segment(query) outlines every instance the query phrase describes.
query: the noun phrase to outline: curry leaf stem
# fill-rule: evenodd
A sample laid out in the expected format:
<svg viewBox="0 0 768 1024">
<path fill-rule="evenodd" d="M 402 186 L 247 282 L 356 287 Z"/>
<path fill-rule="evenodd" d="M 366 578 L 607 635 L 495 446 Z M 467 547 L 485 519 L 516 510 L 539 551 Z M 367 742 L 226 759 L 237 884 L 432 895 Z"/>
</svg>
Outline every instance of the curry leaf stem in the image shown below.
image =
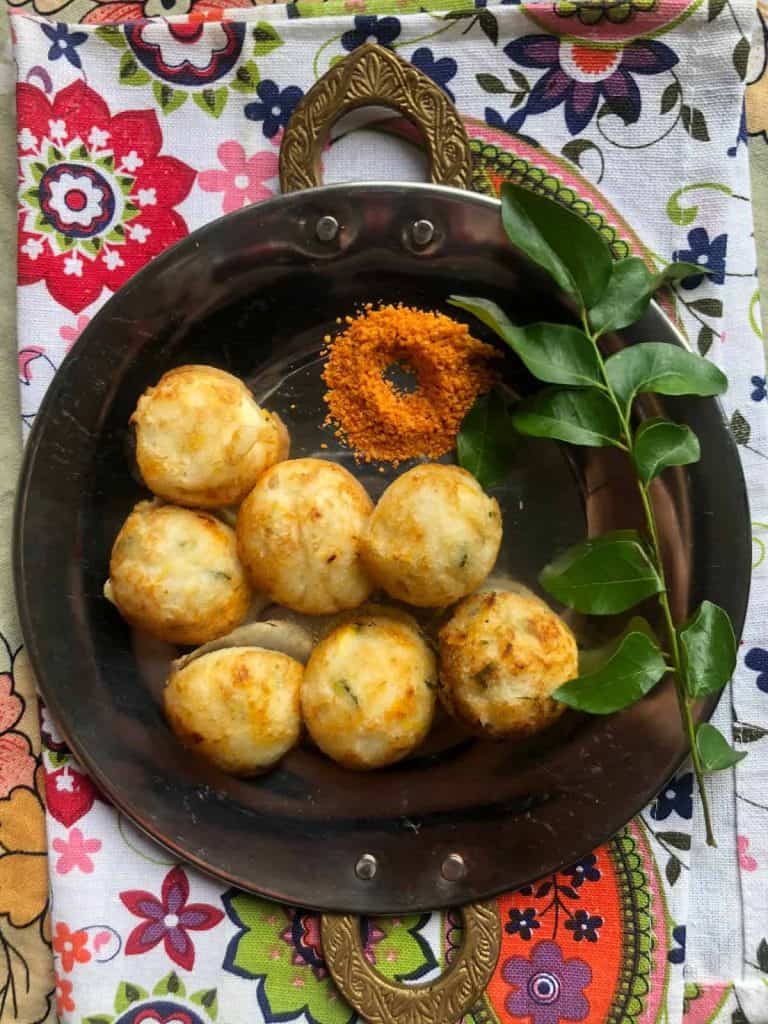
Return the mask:
<svg viewBox="0 0 768 1024">
<path fill-rule="evenodd" d="M 648 536 L 653 548 L 653 560 L 662 585 L 658 598 L 667 634 L 668 654 L 672 660 L 672 673 L 682 721 L 688 741 L 695 775 L 702 806 L 707 844 L 712 847 L 717 846 L 714 834 L 708 798 L 705 786 L 704 773 L 696 742 L 695 725 L 692 710 L 692 703 L 686 691 L 679 641 L 669 601 L 666 577 L 656 520 L 647 485 L 635 474 L 636 483 L 643 507 Z M 581 319 L 584 332 L 595 349 L 601 374 L 607 388 L 607 392 L 620 419 L 628 453 L 631 457 L 633 440 L 628 410 L 622 406 L 611 388 L 605 368 L 605 362 L 597 341 L 597 335 L 590 327 L 587 309 L 581 308 Z"/>
</svg>

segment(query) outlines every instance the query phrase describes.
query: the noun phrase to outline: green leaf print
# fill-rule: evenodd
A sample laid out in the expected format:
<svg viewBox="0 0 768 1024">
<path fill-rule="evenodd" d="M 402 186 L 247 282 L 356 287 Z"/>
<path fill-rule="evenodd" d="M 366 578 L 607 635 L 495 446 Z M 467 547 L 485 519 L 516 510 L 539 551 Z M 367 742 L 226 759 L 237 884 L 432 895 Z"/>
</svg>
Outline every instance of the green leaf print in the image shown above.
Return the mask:
<svg viewBox="0 0 768 1024">
<path fill-rule="evenodd" d="M 191 1002 L 203 1007 L 206 1011 L 209 1018 L 215 1021 L 218 1014 L 218 1007 L 217 990 L 215 989 L 206 989 L 193 993 L 190 997 Z"/>
<path fill-rule="evenodd" d="M 228 93 L 227 87 L 216 89 L 204 89 L 202 92 L 194 94 L 193 99 L 197 106 L 206 113 L 216 118 L 220 117 L 226 105 Z"/>
<path fill-rule="evenodd" d="M 187 99 L 187 93 L 174 89 L 166 83 L 155 81 L 153 84 L 153 93 L 156 100 L 164 114 L 168 115 L 181 107 Z"/>
<path fill-rule="evenodd" d="M 742 413 L 737 409 L 733 414 L 730 421 L 730 429 L 736 443 L 740 445 L 748 445 L 751 435 L 751 429 L 750 425 Z"/>
<path fill-rule="evenodd" d="M 231 88 L 237 91 L 247 94 L 255 91 L 260 79 L 258 68 L 255 62 L 251 61 L 247 61 L 238 68 L 234 77 L 230 83 Z"/>
<path fill-rule="evenodd" d="M 224 962 L 224 969 L 241 977 L 261 979 L 261 992 L 273 1018 L 295 1019 L 305 1014 L 318 1024 L 351 1024 L 355 1019 L 354 1011 L 339 997 L 322 958 L 319 947 L 320 915 L 291 910 L 233 890 L 222 898 L 227 914 L 240 930 L 230 943 Z M 437 960 L 420 931 L 428 919 L 427 915 L 413 915 L 398 919 L 380 919 L 364 921 L 363 925 L 375 967 L 385 977 L 395 980 L 417 980 L 437 966 Z"/>
<path fill-rule="evenodd" d="M 139 986 L 132 983 L 123 981 L 119 986 L 115 998 L 114 1007 L 117 1014 L 122 1014 L 129 1006 L 138 1001 L 148 998 L 148 992 Z"/>
<path fill-rule="evenodd" d="M 154 986 L 153 991 L 153 995 L 159 996 L 172 995 L 182 998 L 186 995 L 186 989 L 183 983 L 175 971 L 171 971 Z"/>
<path fill-rule="evenodd" d="M 95 35 L 112 46 L 118 49 L 125 49 L 126 43 L 122 27 L 112 26 L 105 26 L 95 29 Z"/>
<path fill-rule="evenodd" d="M 272 25 L 266 22 L 258 22 L 253 31 L 253 36 L 255 43 L 254 52 L 256 56 L 265 56 L 283 44 L 283 39 Z"/>
<path fill-rule="evenodd" d="M 224 963 L 225 969 L 243 977 L 262 979 L 262 994 L 274 1017 L 299 1017 L 304 1011 L 318 1024 L 351 1024 L 355 1017 L 354 1012 L 338 995 L 323 962 L 299 964 L 293 963 L 297 951 L 292 939 L 292 917 L 286 908 L 243 893 L 232 893 L 223 897 L 227 914 L 242 930 L 230 943 Z"/>
<path fill-rule="evenodd" d="M 420 932 L 429 919 L 429 915 L 410 915 L 398 919 L 384 918 L 368 919 L 369 935 L 373 936 L 372 948 L 377 972 L 390 980 L 401 982 L 415 982 L 438 965 L 437 959 L 429 945 Z"/>
<path fill-rule="evenodd" d="M 142 86 L 148 84 L 151 80 L 148 72 L 139 66 L 135 58 L 131 52 L 125 52 L 120 60 L 119 75 L 119 79 L 120 83 L 134 86 Z"/>
</svg>

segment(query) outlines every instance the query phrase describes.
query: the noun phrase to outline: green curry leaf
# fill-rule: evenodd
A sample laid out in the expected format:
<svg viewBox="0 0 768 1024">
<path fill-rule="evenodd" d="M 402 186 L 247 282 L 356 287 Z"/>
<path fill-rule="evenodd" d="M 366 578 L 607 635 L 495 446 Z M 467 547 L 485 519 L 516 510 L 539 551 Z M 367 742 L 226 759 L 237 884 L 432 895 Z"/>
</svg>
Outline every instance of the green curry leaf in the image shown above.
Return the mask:
<svg viewBox="0 0 768 1024">
<path fill-rule="evenodd" d="M 594 346 L 579 328 L 562 324 L 538 323 L 522 327 L 514 325 L 499 306 L 493 302 L 479 298 L 452 296 L 449 303 L 474 315 L 490 328 L 515 351 L 528 369 L 536 378 L 547 383 L 577 386 L 603 386 L 598 355 Z"/>
<path fill-rule="evenodd" d="M 703 771 L 707 773 L 712 773 L 724 770 L 733 766 L 747 756 L 746 751 L 736 751 L 727 741 L 717 728 L 706 722 L 699 725 L 696 732 L 696 743 Z"/>
<path fill-rule="evenodd" d="M 665 343 L 647 342 L 626 347 L 610 357 L 604 364 L 609 385 L 623 406 L 628 408 L 636 394 L 647 392 L 673 396 L 680 395 L 712 396 L 722 394 L 727 389 L 727 378 L 713 363 L 677 345 Z"/>
<path fill-rule="evenodd" d="M 583 675 L 560 686 L 553 694 L 554 698 L 574 708 L 594 714 L 610 714 L 633 704 L 651 690 L 665 674 L 666 666 L 664 657 L 656 642 L 644 632 L 632 631 L 623 636 L 616 648 L 603 665 L 590 674 Z"/>
<path fill-rule="evenodd" d="M 547 389 L 520 403 L 511 417 L 516 430 L 526 435 L 543 438 L 550 438 L 587 447 L 623 446 L 622 425 L 615 408 L 605 393 L 592 388 L 575 390 Z"/>
<path fill-rule="evenodd" d="M 512 244 L 550 274 L 560 288 L 581 304 L 589 308 L 596 305 L 605 290 L 611 274 L 611 256 L 609 247 L 598 232 L 582 217 L 551 199 L 537 194 L 521 186 L 506 182 L 502 187 L 502 221 L 508 237 Z"/>
<path fill-rule="evenodd" d="M 478 399 L 463 421 L 457 437 L 457 453 L 459 465 L 473 474 L 484 489 L 490 489 L 502 483 L 508 474 L 514 453 L 519 444 L 519 436 L 513 428 L 512 419 L 503 396 L 496 390 Z"/>
<path fill-rule="evenodd" d="M 659 418 L 654 418 L 642 422 L 635 435 L 632 448 L 632 454 L 639 477 L 644 483 L 648 483 L 668 467 L 685 465 L 697 462 L 700 457 L 700 447 L 698 439 L 689 427 Z"/>
<path fill-rule="evenodd" d="M 559 601 L 581 612 L 599 615 L 620 613 L 662 590 L 663 583 L 638 533 L 632 529 L 612 532 L 585 541 L 570 548 L 551 563 L 541 572 L 540 581 L 543 588 Z"/>
<path fill-rule="evenodd" d="M 730 618 L 724 610 L 710 601 L 704 601 L 678 633 L 683 653 L 683 663 L 686 687 L 689 697 L 696 698 L 718 692 L 730 679 L 736 667 L 737 653 L 737 644 Z"/>
</svg>

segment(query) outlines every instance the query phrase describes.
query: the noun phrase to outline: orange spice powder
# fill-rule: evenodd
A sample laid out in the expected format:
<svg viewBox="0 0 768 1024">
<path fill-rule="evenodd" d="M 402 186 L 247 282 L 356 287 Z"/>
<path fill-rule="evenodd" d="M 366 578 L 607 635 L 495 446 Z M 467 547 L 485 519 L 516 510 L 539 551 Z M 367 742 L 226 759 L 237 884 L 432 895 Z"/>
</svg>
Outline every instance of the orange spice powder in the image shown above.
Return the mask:
<svg viewBox="0 0 768 1024">
<path fill-rule="evenodd" d="M 327 422 L 334 424 L 338 437 L 350 446 L 361 460 L 395 463 L 415 457 L 439 458 L 453 448 L 461 422 L 479 395 L 489 391 L 496 377 L 492 362 L 500 357 L 498 350 L 471 337 L 468 327 L 442 314 L 399 305 L 385 305 L 376 309 L 369 303 L 357 317 L 346 317 L 347 328 L 335 338 L 325 337 L 327 361 L 322 376 L 328 389 L 325 396 L 329 411 Z M 398 364 L 416 377 L 416 389 L 411 393 L 397 390 L 384 374 Z"/>
</svg>

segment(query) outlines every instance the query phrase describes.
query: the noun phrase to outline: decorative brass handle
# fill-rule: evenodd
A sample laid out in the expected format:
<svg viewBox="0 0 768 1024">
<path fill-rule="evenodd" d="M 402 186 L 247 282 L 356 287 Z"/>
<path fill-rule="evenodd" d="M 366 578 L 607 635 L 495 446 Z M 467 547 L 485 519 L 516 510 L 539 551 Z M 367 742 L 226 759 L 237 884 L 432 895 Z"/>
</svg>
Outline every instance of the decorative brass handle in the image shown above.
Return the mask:
<svg viewBox="0 0 768 1024">
<path fill-rule="evenodd" d="M 454 1024 L 477 1003 L 492 975 L 499 956 L 501 941 L 501 925 L 496 902 L 488 901 L 463 908 L 463 940 L 454 960 L 439 978 L 431 982 L 409 986 L 389 980 L 378 974 L 366 959 L 363 950 L 359 918 L 353 915 L 322 915 L 321 931 L 324 955 L 334 981 L 349 1003 L 370 1024 Z"/>
<path fill-rule="evenodd" d="M 365 44 L 337 63 L 317 81 L 297 106 L 286 129 L 280 149 L 279 168 L 281 189 L 285 193 L 318 186 L 320 182 L 320 156 L 332 126 L 341 116 L 354 109 L 367 106 L 384 106 L 400 113 L 423 132 L 429 159 L 430 179 L 433 183 L 462 188 L 469 188 L 472 167 L 469 140 L 458 112 L 445 94 L 429 77 L 391 51 L 376 44 Z"/>
</svg>

